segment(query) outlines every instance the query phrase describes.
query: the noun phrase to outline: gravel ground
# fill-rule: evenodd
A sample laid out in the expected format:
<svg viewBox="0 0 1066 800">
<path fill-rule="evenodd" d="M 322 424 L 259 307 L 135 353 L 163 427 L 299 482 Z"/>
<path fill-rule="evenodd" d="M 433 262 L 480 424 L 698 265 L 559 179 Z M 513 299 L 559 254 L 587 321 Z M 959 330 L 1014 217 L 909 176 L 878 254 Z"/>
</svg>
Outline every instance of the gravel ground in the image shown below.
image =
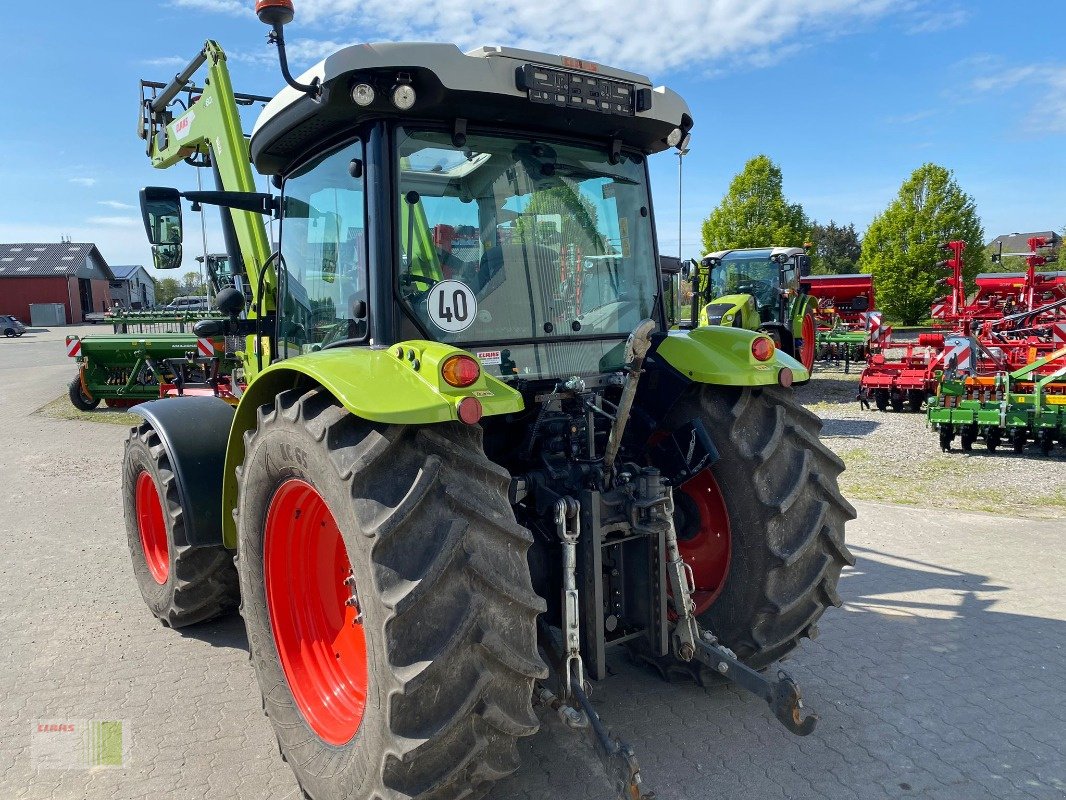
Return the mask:
<svg viewBox="0 0 1066 800">
<path fill-rule="evenodd" d="M 1057 446 L 1047 458 L 1031 447 L 1021 456 L 1006 448 L 990 454 L 979 441 L 969 455 L 956 449 L 950 453 L 940 452 L 936 433 L 927 425 L 925 413 L 865 411 L 857 401 L 859 369 L 846 376 L 841 370 L 817 369 L 812 382 L 796 391 L 802 402 L 823 419 L 822 440 L 846 462 L 847 469 L 841 477 L 841 488 L 849 498 L 882 501 L 934 508 L 950 508 L 1031 517 L 1061 517 L 1066 515 L 1066 449 Z"/>
</svg>

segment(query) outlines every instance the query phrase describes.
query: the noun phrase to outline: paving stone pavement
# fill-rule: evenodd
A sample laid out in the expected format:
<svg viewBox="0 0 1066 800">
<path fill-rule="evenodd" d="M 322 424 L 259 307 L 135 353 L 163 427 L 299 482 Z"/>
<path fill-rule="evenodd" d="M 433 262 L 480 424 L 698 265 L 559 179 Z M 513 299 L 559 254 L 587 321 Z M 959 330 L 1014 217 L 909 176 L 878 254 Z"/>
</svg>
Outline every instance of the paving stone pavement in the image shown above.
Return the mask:
<svg viewBox="0 0 1066 800">
<path fill-rule="evenodd" d="M 840 582 L 846 606 L 823 617 L 822 635 L 786 663 L 822 722 L 809 738 L 793 738 L 775 723 L 763 703 L 732 689 L 669 685 L 622 661 L 593 697 L 609 725 L 628 736 L 640 758 L 648 787 L 662 800 L 749 800 L 753 798 L 989 800 L 1066 797 L 1066 561 L 1064 520 L 1034 521 L 857 502 L 860 516 L 847 533 L 859 563 Z M 300 797 L 261 710 L 240 617 L 235 616 L 180 631 L 166 630 L 146 610 L 130 573 L 118 488 L 123 427 L 45 418 L 31 412 L 62 393 L 72 373 L 59 336 L 0 342 L 0 717 L 0 799 L 235 798 L 282 800 Z M 521 742 L 522 771 L 493 790 L 490 800 L 606 800 L 610 797 L 591 751 L 548 719 L 541 734 Z M 29 732 L 38 719 L 122 719 L 129 742 L 128 768 L 59 772 L 33 768 Z"/>
</svg>

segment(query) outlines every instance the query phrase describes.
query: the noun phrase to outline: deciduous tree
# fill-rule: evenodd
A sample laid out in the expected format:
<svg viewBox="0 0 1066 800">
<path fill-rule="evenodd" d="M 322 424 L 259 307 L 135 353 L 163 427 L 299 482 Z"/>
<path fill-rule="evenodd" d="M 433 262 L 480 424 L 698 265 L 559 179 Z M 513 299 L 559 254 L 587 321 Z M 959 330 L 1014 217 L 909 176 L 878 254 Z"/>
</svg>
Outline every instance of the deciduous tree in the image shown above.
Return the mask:
<svg viewBox="0 0 1066 800">
<path fill-rule="evenodd" d="M 704 252 L 733 248 L 769 246 L 802 246 L 808 237 L 811 227 L 801 205 L 788 203 L 783 193 L 781 169 L 766 155 L 758 155 L 747 162 L 742 171 L 733 178 L 727 194 L 702 224 L 702 236 Z"/>
<path fill-rule="evenodd" d="M 873 274 L 879 306 L 889 318 L 900 320 L 906 324 L 915 324 L 928 317 L 931 303 L 946 294 L 946 288 L 937 282 L 948 274 L 936 264 L 947 256 L 939 247 L 940 243 L 960 239 L 966 241 L 964 277 L 970 285 L 974 276 L 985 268 L 987 257 L 983 245 L 984 232 L 972 197 L 961 190 L 950 170 L 928 162 L 918 168 L 902 185 L 897 196 L 882 213 L 872 221 L 863 239 L 859 269 Z"/>
</svg>

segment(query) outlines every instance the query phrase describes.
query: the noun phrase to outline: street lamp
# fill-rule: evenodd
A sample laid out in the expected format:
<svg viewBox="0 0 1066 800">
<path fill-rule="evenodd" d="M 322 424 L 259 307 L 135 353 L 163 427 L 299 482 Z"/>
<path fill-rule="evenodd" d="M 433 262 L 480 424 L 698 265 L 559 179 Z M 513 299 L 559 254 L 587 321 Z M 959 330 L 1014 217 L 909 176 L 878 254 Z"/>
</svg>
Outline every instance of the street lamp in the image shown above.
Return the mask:
<svg viewBox="0 0 1066 800">
<path fill-rule="evenodd" d="M 677 152 L 679 161 L 678 166 L 678 215 L 679 213 L 678 226 L 679 239 L 678 246 L 678 260 L 681 261 L 683 256 L 682 235 L 682 219 L 683 197 L 682 185 L 683 167 L 683 157 L 689 153 L 689 148 L 679 148 Z"/>
</svg>

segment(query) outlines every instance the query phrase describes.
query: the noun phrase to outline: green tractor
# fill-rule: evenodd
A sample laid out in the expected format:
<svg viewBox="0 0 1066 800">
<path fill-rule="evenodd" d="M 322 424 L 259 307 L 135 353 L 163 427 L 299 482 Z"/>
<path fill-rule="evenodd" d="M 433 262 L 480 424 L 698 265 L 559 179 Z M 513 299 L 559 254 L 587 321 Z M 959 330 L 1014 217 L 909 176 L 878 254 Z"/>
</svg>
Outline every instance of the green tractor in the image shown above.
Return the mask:
<svg viewBox="0 0 1066 800">
<path fill-rule="evenodd" d="M 799 279 L 810 275 L 810 259 L 805 250 L 798 247 L 765 247 L 717 251 L 705 256 L 692 274 L 693 283 L 692 316 L 700 326 L 721 325 L 767 333 L 783 351 L 800 361 L 808 372 L 812 371 L 816 353 L 816 320 L 817 300 L 808 296 Z"/>
<path fill-rule="evenodd" d="M 143 190 L 148 235 L 171 259 L 180 241 L 154 232 L 181 225 L 181 200 L 221 205 L 231 226 L 231 264 L 251 293 L 219 291 L 225 319 L 200 322 L 198 334 L 224 336 L 240 363 L 232 381 L 238 405 L 207 396 L 146 402 L 126 445 L 123 469 L 125 516 L 134 574 L 150 611 L 169 627 L 191 625 L 241 607 L 264 709 L 305 797 L 469 799 L 519 767 L 517 740 L 538 731 L 540 714 L 557 714 L 596 749 L 620 797 L 639 799 L 647 791 L 633 749 L 607 729 L 589 700 L 590 682 L 608 678 L 608 659 L 623 654 L 663 675 L 729 681 L 760 697 L 789 731 L 803 735 L 815 728 L 794 680 L 773 665 L 813 634 L 826 607 L 840 604 L 837 579 L 852 557 L 844 543 L 844 524 L 855 515 L 836 487 L 843 463 L 818 441 L 819 419 L 798 404 L 788 384 L 809 374 L 761 333 L 724 327 L 668 330 L 649 186 L 648 158 L 686 143 L 693 123 L 682 97 L 638 74 L 548 54 L 494 47 L 464 53 L 452 45 L 387 43 L 346 47 L 294 80 L 285 65 L 283 28 L 294 12 L 287 0 L 260 0 L 256 11 L 272 28 L 287 83 L 244 138 L 222 48 L 211 41 L 169 85 L 145 84 L 141 129 L 155 167 L 210 160 L 221 179 L 218 191 Z M 272 178 L 278 194 L 257 193 L 250 165 Z M 266 217 L 280 220 L 279 250 L 267 250 Z"/>
</svg>

